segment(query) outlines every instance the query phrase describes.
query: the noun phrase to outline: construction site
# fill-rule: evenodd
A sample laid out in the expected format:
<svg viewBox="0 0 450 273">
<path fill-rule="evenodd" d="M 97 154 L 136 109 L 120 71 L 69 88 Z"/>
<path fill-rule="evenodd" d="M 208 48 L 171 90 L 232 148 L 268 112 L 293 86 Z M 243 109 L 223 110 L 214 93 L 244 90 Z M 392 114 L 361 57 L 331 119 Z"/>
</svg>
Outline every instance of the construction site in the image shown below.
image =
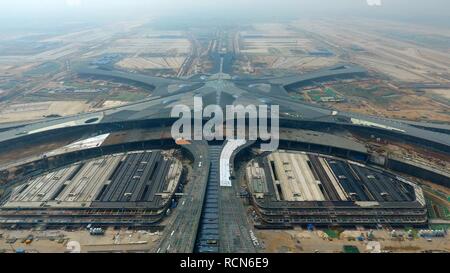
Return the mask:
<svg viewBox="0 0 450 273">
<path fill-rule="evenodd" d="M 252 160 L 247 167 L 246 174 L 251 201 L 259 216 L 257 221 L 266 228 L 272 225 L 277 227 L 294 225 L 305 226 L 313 224 L 318 226 L 349 225 L 373 226 L 386 224 L 393 225 L 425 225 L 427 221 L 427 214 L 425 201 L 422 189 L 415 184 L 403 178 L 384 171 L 373 169 L 362 164 L 331 157 L 292 151 L 278 151 L 266 157 Z"/>
<path fill-rule="evenodd" d="M 0 209 L 0 226 L 5 227 L 24 227 L 42 224 L 49 228 L 57 226 L 61 227 L 68 226 L 74 227 L 92 224 L 99 226 L 113 226 L 136 227 L 143 221 L 147 226 L 160 221 L 175 203 L 175 195 L 182 187 L 183 167 L 179 160 L 171 156 L 174 152 L 154 150 L 156 151 L 142 151 L 114 154 L 79 162 L 29 179 L 13 189 L 9 194 L 4 195 Z M 46 214 L 46 222 L 42 222 L 42 213 Z"/>
<path fill-rule="evenodd" d="M 12 39 L 7 47 L 0 41 L 0 104 L 0 251 L 68 251 L 69 239 L 79 241 L 87 252 L 130 252 L 137 251 L 163 253 L 181 252 L 218 253 L 349 251 L 348 240 L 362 252 L 379 251 L 372 236 L 382 239 L 386 251 L 450 249 L 445 231 L 449 226 L 450 151 L 448 97 L 449 57 L 436 49 L 437 44 L 419 45 L 416 37 L 393 38 L 389 24 L 381 24 L 379 30 L 366 21 L 353 27 L 351 20 L 335 23 L 332 19 L 316 21 L 304 19 L 298 21 L 257 23 L 212 27 L 159 26 L 139 21 L 109 24 L 107 29 L 92 27 L 82 31 L 33 38 L 18 57 L 14 46 L 22 43 L 20 39 Z M 279 135 L 270 137 L 280 145 L 273 151 L 262 151 L 261 145 L 270 141 L 262 137 L 263 121 L 256 123 L 257 139 L 206 139 L 174 138 L 172 130 L 177 121 L 172 112 L 176 106 L 185 106 L 192 134 L 204 133 L 201 129 L 213 120 L 212 116 L 198 116 L 195 99 L 201 97 L 203 114 L 212 106 L 223 112 L 230 106 L 266 105 L 271 111 L 278 106 L 278 115 L 267 117 L 267 124 L 279 128 Z M 214 128 L 237 136 L 240 131 L 229 128 L 228 119 Z M 249 112 L 232 118 L 231 122 L 250 124 Z M 400 237 L 412 243 L 405 246 L 396 240 Z"/>
</svg>

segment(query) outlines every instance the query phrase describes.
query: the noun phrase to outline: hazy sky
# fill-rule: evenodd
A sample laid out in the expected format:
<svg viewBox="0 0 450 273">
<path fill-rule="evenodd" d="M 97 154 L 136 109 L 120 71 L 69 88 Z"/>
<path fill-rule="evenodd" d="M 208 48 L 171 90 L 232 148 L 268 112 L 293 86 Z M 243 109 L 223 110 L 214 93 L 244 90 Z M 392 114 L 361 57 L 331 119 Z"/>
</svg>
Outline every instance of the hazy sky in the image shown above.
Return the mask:
<svg viewBox="0 0 450 273">
<path fill-rule="evenodd" d="M 448 13 L 450 6 L 449 0 L 0 0 L 0 17 L 4 20 L 13 19 L 17 21 L 30 22 L 38 19 L 43 20 L 53 19 L 66 20 L 91 20 L 95 18 L 105 19 L 122 18 L 130 18 L 146 16 L 164 16 L 168 15 L 177 16 L 197 16 L 201 14 L 206 16 L 227 18 L 233 15 L 245 16 L 245 14 L 277 17 L 286 16 L 294 17 L 311 16 L 370 16 L 378 18 L 399 19 L 426 21 L 447 22 L 450 26 L 450 21 Z M 381 1 L 381 6 L 369 6 L 367 2 L 376 4 Z"/>
</svg>

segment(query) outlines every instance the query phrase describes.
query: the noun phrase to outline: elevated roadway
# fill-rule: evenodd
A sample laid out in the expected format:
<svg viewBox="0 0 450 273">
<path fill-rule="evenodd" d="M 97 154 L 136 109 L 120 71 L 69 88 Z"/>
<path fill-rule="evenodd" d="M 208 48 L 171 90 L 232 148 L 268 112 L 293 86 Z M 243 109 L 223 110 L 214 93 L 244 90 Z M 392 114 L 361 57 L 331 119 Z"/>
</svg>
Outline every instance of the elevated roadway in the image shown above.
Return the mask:
<svg viewBox="0 0 450 273">
<path fill-rule="evenodd" d="M 284 93 L 278 93 L 276 87 L 273 92 L 268 92 L 252 87 L 252 81 L 246 81 L 245 85 L 240 81 L 222 75 L 218 77 L 213 76 L 202 83 L 168 79 L 159 79 L 148 78 L 148 82 L 154 82 L 163 89 L 174 82 L 178 87 L 173 92 L 163 91 L 156 96 L 148 99 L 103 111 L 82 114 L 61 118 L 41 120 L 29 123 L 10 124 L 0 130 L 0 150 L 3 143 L 7 143 L 11 140 L 59 129 L 85 126 L 104 127 L 146 120 L 168 119 L 173 105 L 182 104 L 193 108 L 193 96 L 202 96 L 204 106 L 215 104 L 224 109 L 226 105 L 238 104 L 245 105 L 259 105 L 264 104 L 280 106 L 280 119 L 299 125 L 308 123 L 325 124 L 361 129 L 372 130 L 412 141 L 419 141 L 433 149 L 450 153 L 450 138 L 448 132 L 448 126 L 409 122 L 345 112 L 339 112 L 331 109 L 293 100 Z M 296 83 L 335 74 L 360 73 L 360 68 L 346 68 L 342 72 L 340 67 L 336 70 L 330 69 L 296 77 L 263 80 L 272 86 Z M 125 81 L 130 77 L 137 80 L 145 80 L 133 74 L 125 77 Z M 254 80 L 253 83 L 262 82 L 262 80 Z M 110 71 L 106 72 L 101 73 L 116 73 Z"/>
<path fill-rule="evenodd" d="M 363 73 L 360 68 L 347 65 L 327 69 L 310 74 L 271 79 L 238 80 L 226 74 L 214 75 L 204 80 L 192 80 L 164 79 L 133 74 L 95 69 L 79 72 L 87 75 L 104 77 L 105 76 L 120 80 L 154 86 L 157 90 L 152 98 L 103 111 L 82 114 L 60 118 L 39 120 L 34 122 L 11 124 L 0 128 L 0 151 L 10 151 L 22 143 L 29 143 L 50 136 L 59 132 L 79 129 L 86 134 L 107 133 L 132 128 L 148 128 L 150 123 L 160 123 L 168 126 L 175 121 L 169 117 L 173 105 L 182 104 L 193 108 L 193 96 L 202 96 L 205 106 L 213 104 L 219 105 L 223 110 L 226 105 L 259 105 L 264 104 L 280 106 L 280 126 L 288 128 L 302 128 L 306 126 L 312 131 L 316 128 L 353 129 L 365 131 L 418 143 L 429 148 L 450 153 L 450 138 L 445 126 L 436 126 L 336 111 L 310 104 L 294 101 L 286 95 L 284 88 L 291 85 L 302 84 L 303 82 Z M 203 207 L 211 161 L 208 143 L 201 141 L 184 147 L 192 153 L 195 160 L 191 180 L 185 189 L 185 195 L 180 201 L 158 247 L 155 252 L 193 252 Z M 220 190 L 219 211 L 222 222 L 220 229 L 220 251 L 227 252 L 231 251 L 254 252 L 254 247 L 251 241 L 249 227 L 245 214 L 245 210 L 237 195 L 240 190 L 238 184 L 233 184 L 231 188 Z M 270 85 L 269 93 L 252 85 L 262 83 Z"/>
<path fill-rule="evenodd" d="M 165 231 L 159 245 L 154 251 L 161 253 L 192 253 L 194 248 L 205 196 L 207 183 L 210 170 L 210 159 L 208 151 L 208 143 L 204 141 L 194 142 L 190 145 L 183 146 L 194 156 L 194 161 L 191 178 L 184 191 L 184 196 L 179 201 L 178 207 L 174 210 L 174 214 L 170 222 L 166 224 Z"/>
</svg>

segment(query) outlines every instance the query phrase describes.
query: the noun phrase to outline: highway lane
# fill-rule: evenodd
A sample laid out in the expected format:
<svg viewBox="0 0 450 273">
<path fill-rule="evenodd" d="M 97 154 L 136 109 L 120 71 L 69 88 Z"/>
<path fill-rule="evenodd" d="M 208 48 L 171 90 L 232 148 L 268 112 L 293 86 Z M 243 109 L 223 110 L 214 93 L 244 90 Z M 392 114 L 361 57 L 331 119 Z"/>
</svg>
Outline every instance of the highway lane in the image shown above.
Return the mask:
<svg viewBox="0 0 450 273">
<path fill-rule="evenodd" d="M 184 196 L 180 200 L 178 207 L 174 210 L 172 218 L 165 227 L 163 236 L 154 251 L 160 253 L 189 253 L 194 250 L 196 238 L 203 206 L 207 183 L 210 164 L 210 157 L 208 153 L 208 147 L 206 142 L 200 141 L 184 147 L 189 149 L 194 153 L 195 159 L 193 171 L 193 175 L 189 184 L 185 187 Z M 252 227 L 247 217 L 246 210 L 240 197 L 239 198 L 240 186 L 236 181 L 231 188 L 221 187 L 219 189 L 219 248 L 220 252 L 229 253 L 255 253 L 256 249 L 251 238 L 251 233 Z"/>
<path fill-rule="evenodd" d="M 223 146 L 219 145 L 209 145 L 210 169 L 208 182 L 205 199 L 197 237 L 195 252 L 202 253 L 215 253 L 219 251 L 218 246 L 220 243 L 219 229 L 218 224 L 220 220 L 218 211 L 219 209 L 218 198 L 220 178 L 219 180 L 220 167 L 219 164 L 221 151 L 222 153 Z"/>
<path fill-rule="evenodd" d="M 219 192 L 219 213 L 220 249 L 220 253 L 256 253 L 257 251 L 251 237 L 252 225 L 247 215 L 247 211 L 240 196 L 241 187 L 239 182 L 244 180 L 244 172 L 238 171 L 234 173 L 237 178 L 232 181 L 232 187 L 220 187 Z M 236 166 L 234 166 L 234 158 L 239 151 L 254 144 L 254 141 L 248 141 L 245 145 L 241 147 L 233 153 L 230 162 L 234 171 L 236 171 Z"/>
<path fill-rule="evenodd" d="M 220 188 L 219 220 L 220 226 L 220 253 L 256 253 L 256 249 L 252 241 L 250 233 L 252 227 L 247 217 L 247 213 L 243 204 L 243 202 L 239 196 L 239 192 L 240 188 L 238 183 L 234 183 L 232 188 Z"/>
<path fill-rule="evenodd" d="M 159 245 L 154 251 L 161 253 L 189 253 L 193 252 L 203 205 L 209 170 L 208 142 L 204 141 L 195 141 L 190 145 L 185 146 L 195 157 L 194 165 L 191 178 L 184 191 L 184 195 L 179 201 L 178 207 L 173 212 L 172 219 L 165 227 L 163 236 Z"/>
</svg>

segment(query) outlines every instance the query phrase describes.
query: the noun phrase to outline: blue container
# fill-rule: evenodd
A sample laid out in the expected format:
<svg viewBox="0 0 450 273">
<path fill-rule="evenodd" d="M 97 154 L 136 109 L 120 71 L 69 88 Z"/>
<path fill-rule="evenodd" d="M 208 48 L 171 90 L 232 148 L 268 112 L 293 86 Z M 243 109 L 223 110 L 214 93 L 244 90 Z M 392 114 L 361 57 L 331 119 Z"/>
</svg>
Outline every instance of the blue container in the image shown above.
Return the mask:
<svg viewBox="0 0 450 273">
<path fill-rule="evenodd" d="M 14 251 L 17 253 L 21 253 L 21 254 L 25 253 L 25 250 L 22 248 L 18 248 Z"/>
</svg>

